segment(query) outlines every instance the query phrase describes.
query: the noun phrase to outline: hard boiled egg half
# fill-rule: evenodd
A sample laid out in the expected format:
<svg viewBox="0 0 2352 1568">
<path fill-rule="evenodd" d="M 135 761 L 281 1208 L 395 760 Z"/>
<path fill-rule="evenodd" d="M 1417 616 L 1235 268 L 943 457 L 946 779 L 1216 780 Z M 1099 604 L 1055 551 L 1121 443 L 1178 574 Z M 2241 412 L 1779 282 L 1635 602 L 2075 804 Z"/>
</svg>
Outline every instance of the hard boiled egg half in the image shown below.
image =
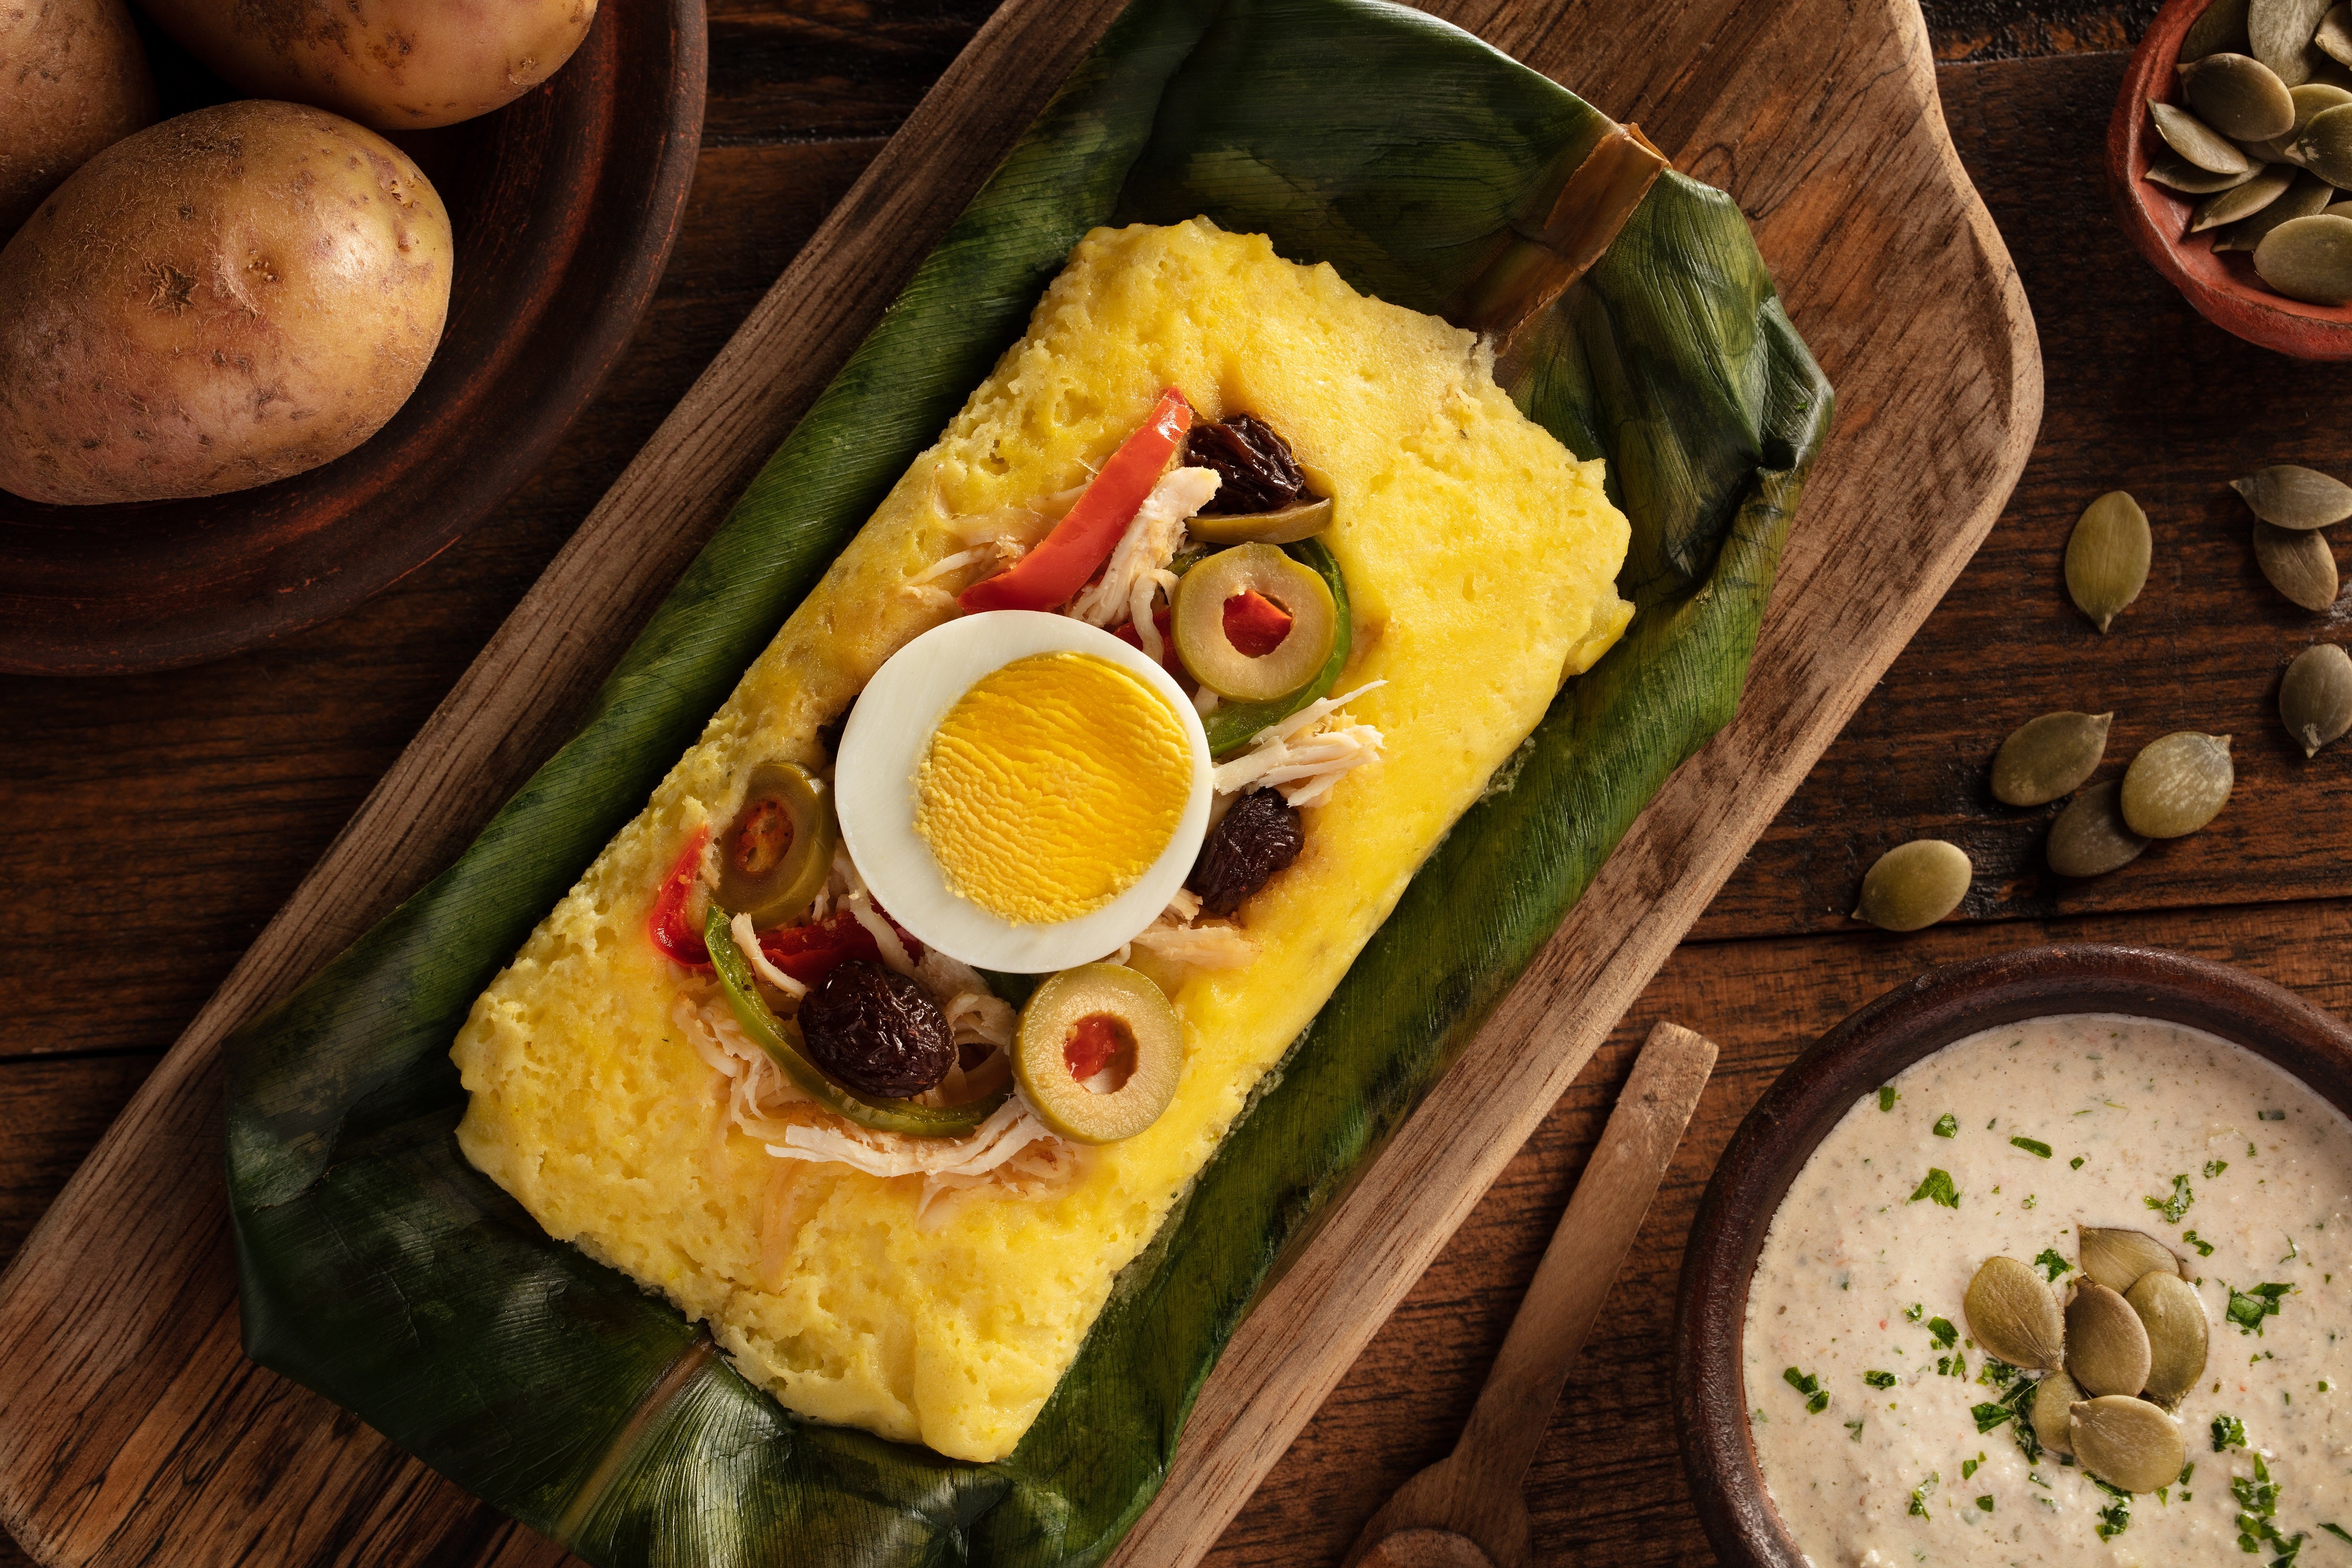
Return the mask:
<svg viewBox="0 0 2352 1568">
<path fill-rule="evenodd" d="M 994 611 L 958 618 L 919 637 L 888 659 L 859 695 L 836 756 L 835 790 L 842 839 L 880 907 L 923 942 L 977 967 L 1013 973 L 1048 973 L 1102 959 L 1151 923 L 1186 880 L 1206 832 L 1212 798 L 1210 753 L 1199 714 L 1169 674 L 1133 646 L 1073 617 L 1029 611 Z"/>
</svg>

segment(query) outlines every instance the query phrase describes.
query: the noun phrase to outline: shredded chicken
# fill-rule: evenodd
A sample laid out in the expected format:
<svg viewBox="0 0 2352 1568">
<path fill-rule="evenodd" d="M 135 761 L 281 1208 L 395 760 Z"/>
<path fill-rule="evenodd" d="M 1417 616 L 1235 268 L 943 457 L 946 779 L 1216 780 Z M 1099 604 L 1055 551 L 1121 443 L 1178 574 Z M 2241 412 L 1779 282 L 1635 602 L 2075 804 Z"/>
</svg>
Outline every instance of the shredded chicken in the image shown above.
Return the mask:
<svg viewBox="0 0 2352 1568">
<path fill-rule="evenodd" d="M 730 921 L 730 931 L 738 949 L 757 976 L 795 1000 L 806 994 L 808 986 L 774 966 L 761 948 L 749 913 L 738 912 Z"/>
<path fill-rule="evenodd" d="M 1238 927 L 1227 922 L 1197 923 L 1201 907 L 1199 895 L 1181 888 L 1154 922 L 1116 951 L 1109 962 L 1127 964 L 1139 946 L 1169 961 L 1206 968 L 1241 967 L 1250 962 L 1256 949 Z"/>
<path fill-rule="evenodd" d="M 1352 769 L 1378 760 L 1383 736 L 1370 725 L 1345 721 L 1338 712 L 1346 703 L 1386 683 L 1376 680 L 1348 693 L 1312 703 L 1254 737 L 1250 750 L 1216 768 L 1212 785 L 1221 795 L 1232 795 L 1265 787 L 1278 787 L 1287 804 L 1301 808 L 1323 803 L 1339 779 Z"/>
<path fill-rule="evenodd" d="M 1184 542 L 1186 522 L 1213 497 L 1222 480 L 1215 471 L 1202 468 L 1178 467 L 1163 475 L 1145 498 L 1106 564 L 1100 579 L 1076 596 L 1066 613 L 1090 624 L 1109 628 L 1126 621 L 1133 626 L 1143 652 L 1157 663 L 1165 651 L 1152 616 L 1152 598 L 1163 590 L 1172 595 L 1179 579 L 1167 568 Z"/>
</svg>

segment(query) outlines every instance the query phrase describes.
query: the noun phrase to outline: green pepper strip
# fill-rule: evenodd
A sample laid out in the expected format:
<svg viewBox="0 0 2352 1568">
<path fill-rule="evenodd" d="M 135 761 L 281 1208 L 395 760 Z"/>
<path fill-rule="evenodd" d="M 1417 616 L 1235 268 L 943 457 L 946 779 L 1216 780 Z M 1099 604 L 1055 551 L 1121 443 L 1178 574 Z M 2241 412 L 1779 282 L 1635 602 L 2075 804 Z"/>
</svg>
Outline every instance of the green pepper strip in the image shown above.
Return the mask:
<svg viewBox="0 0 2352 1568">
<path fill-rule="evenodd" d="M 1257 733 L 1331 692 L 1347 663 L 1352 641 L 1349 595 L 1339 565 L 1323 543 L 1312 539 L 1282 546 L 1286 552 L 1324 578 L 1333 598 L 1337 627 L 1332 650 L 1324 667 L 1311 681 L 1291 693 L 1262 703 L 1223 703 L 1202 721 L 1211 755 L 1217 758 L 1245 746 Z"/>
<path fill-rule="evenodd" d="M 828 1110 L 871 1130 L 916 1136 L 950 1137 L 970 1133 L 1004 1103 L 1012 1092 L 1009 1087 L 992 1095 L 954 1106 L 935 1108 L 907 1100 L 864 1098 L 835 1082 L 806 1058 L 795 1046 L 793 1026 L 777 1016 L 758 992 L 751 966 L 734 942 L 728 913 L 713 900 L 706 918 L 703 934 L 721 988 L 739 1024 L 798 1087 Z"/>
</svg>

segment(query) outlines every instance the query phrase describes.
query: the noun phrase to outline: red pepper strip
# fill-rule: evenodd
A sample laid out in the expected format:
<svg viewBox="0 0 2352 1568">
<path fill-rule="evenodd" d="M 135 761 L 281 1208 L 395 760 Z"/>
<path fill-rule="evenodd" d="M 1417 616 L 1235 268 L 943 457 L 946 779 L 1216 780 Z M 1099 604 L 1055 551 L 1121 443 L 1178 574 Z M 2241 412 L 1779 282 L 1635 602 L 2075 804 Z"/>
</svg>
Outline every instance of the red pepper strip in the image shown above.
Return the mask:
<svg viewBox="0 0 2352 1568">
<path fill-rule="evenodd" d="M 709 834 L 708 826 L 696 829 L 667 875 L 648 920 L 648 935 L 654 945 L 674 962 L 695 969 L 709 966 L 709 952 L 695 922 L 688 915 L 688 906 L 699 874 L 701 857 Z"/>
<path fill-rule="evenodd" d="M 1251 658 L 1264 657 L 1280 647 L 1289 633 L 1294 618 L 1273 602 L 1253 589 L 1226 598 L 1222 607 L 1223 629 L 1227 638 L 1238 651 Z"/>
<path fill-rule="evenodd" d="M 1153 614 L 1154 624 L 1160 637 L 1162 652 L 1160 661 L 1164 667 L 1173 671 L 1180 670 L 1181 667 L 1174 649 L 1171 627 L 1171 611 L 1168 605 L 1162 605 L 1155 607 Z M 1141 650 L 1141 641 L 1130 621 L 1122 623 L 1112 630 L 1112 636 Z"/>
<path fill-rule="evenodd" d="M 973 584 L 958 601 L 966 612 L 1052 609 L 1073 597 L 1106 562 L 1189 430 L 1193 413 L 1179 390 L 1166 389 L 1145 423 L 1121 445 L 1049 535 L 1008 571 Z"/>
<path fill-rule="evenodd" d="M 841 963 L 856 960 L 877 963 L 884 962 L 875 937 L 848 912 L 837 912 L 824 921 L 759 933 L 761 951 L 776 968 L 804 984 L 814 985 Z M 920 942 L 891 921 L 910 959 L 919 962 L 924 950 Z"/>
</svg>

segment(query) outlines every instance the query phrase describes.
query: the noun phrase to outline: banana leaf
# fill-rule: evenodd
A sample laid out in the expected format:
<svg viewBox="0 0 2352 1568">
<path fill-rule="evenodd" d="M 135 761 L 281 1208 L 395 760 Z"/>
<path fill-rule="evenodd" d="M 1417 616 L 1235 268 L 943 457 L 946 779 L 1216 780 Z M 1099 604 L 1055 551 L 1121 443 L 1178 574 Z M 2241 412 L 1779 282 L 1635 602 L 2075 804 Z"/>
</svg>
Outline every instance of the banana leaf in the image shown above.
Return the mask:
<svg viewBox="0 0 2352 1568">
<path fill-rule="evenodd" d="M 1601 260 L 1517 335 L 1504 374 L 1520 405 L 1581 457 L 1602 456 L 1634 535 L 1621 586 L 1642 607 L 1622 644 L 1562 693 L 1498 787 L 1453 831 L 1144 1254 L 1126 1269 L 1076 1363 L 1016 1452 L 986 1466 L 797 1419 L 740 1378 L 672 1308 L 561 1243 L 460 1157 L 453 1134 L 464 1097 L 446 1052 L 471 1001 L 647 795 L 882 495 L 990 370 L 1075 242 L 1097 224 L 1207 215 L 1402 305 L 1454 310 L 1505 248 L 1534 238 L 1562 179 L 1612 128 L 1596 110 L 1454 28 L 1378 0 L 1154 0 L 1129 7 L 1003 164 L 748 492 L 614 672 L 576 735 L 512 797 L 463 856 L 287 1000 L 233 1037 L 226 1142 L 247 1353 L 341 1403 L 453 1480 L 601 1566 L 1092 1564 L 1108 1554 L 1160 1483 L 1193 1397 L 1248 1306 L 1331 1197 L 1412 1108 L 1506 991 L 1669 773 L 1731 716 L 1805 469 L 1828 432 L 1832 394 L 1787 319 L 1735 204 L 1672 173 L 1657 180 Z"/>
</svg>

